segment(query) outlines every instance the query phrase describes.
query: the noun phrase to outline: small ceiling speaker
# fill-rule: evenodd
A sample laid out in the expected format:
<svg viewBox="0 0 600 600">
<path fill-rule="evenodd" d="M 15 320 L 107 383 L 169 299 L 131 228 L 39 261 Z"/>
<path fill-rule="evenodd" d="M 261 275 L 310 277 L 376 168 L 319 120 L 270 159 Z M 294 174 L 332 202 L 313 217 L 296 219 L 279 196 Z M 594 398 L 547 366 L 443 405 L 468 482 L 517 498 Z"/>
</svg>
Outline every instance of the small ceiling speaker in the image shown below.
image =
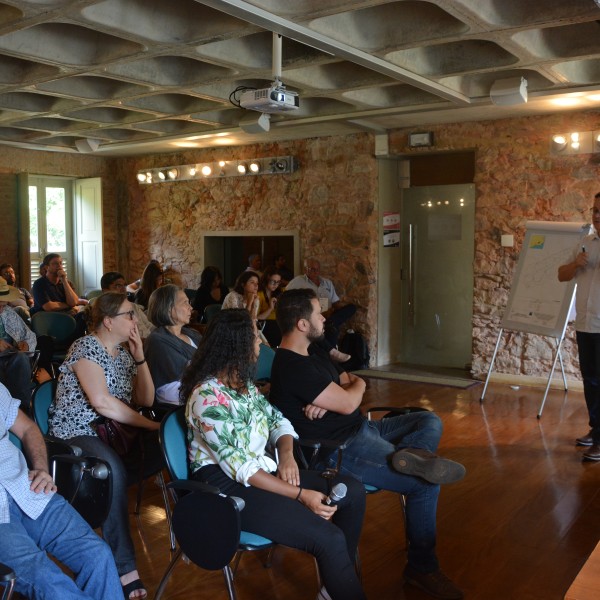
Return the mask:
<svg viewBox="0 0 600 600">
<path fill-rule="evenodd" d="M 490 98 L 492 102 L 497 105 L 514 105 L 528 102 L 528 96 L 527 87 L 528 83 L 526 77 L 514 77 L 511 78 L 496 80 L 491 87 L 490 92 Z"/>
<path fill-rule="evenodd" d="M 88 153 L 97 151 L 100 145 L 100 140 L 95 139 L 91 138 L 83 138 L 75 141 L 75 145 L 77 149 L 80 153 Z"/>
<path fill-rule="evenodd" d="M 244 132 L 252 134 L 259 133 L 268 132 L 270 128 L 270 115 L 265 113 L 250 112 L 240 120 L 239 125 Z"/>
</svg>

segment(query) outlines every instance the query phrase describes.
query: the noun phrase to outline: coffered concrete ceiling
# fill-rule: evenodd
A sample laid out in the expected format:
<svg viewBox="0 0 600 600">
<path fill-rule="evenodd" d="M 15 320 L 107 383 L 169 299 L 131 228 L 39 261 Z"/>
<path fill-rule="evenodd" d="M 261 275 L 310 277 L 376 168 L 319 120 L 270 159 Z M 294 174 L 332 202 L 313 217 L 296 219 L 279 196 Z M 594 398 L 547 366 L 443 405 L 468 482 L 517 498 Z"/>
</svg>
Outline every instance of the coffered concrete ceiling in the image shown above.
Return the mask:
<svg viewBox="0 0 600 600">
<path fill-rule="evenodd" d="M 175 0 L 0 0 L 0 144 L 74 153 L 77 140 L 86 139 L 103 155 L 126 156 L 195 147 L 233 145 L 366 131 L 380 133 L 396 127 L 420 127 L 425 124 L 477 120 L 600 107 L 600 9 L 594 0 Z M 272 80 L 272 32 L 283 34 L 282 79 L 288 90 L 300 93 L 299 110 L 271 116 L 271 131 L 248 135 L 238 125 L 249 112 L 231 103 L 230 94 L 239 87 L 264 89 Z M 490 89 L 496 80 L 525 76 L 528 82 L 529 102 L 499 107 L 490 101 Z"/>
</svg>

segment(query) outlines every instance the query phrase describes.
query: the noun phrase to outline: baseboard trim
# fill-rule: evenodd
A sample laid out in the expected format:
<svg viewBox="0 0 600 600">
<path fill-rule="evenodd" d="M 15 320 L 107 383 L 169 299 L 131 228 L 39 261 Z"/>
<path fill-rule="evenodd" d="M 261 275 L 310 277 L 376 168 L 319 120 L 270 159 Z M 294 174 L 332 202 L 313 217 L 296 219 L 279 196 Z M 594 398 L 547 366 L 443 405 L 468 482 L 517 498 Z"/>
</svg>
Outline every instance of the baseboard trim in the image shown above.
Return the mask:
<svg viewBox="0 0 600 600">
<path fill-rule="evenodd" d="M 545 388 L 548 382 L 548 377 L 506 374 L 502 373 L 492 373 L 490 377 L 490 382 L 503 383 L 510 385 L 520 385 L 534 387 L 540 387 Z M 583 391 L 583 384 L 581 380 L 567 378 L 568 391 Z M 558 378 L 554 377 L 549 388 L 564 390 L 564 383 L 562 377 Z M 485 381 L 485 376 L 482 380 Z"/>
</svg>

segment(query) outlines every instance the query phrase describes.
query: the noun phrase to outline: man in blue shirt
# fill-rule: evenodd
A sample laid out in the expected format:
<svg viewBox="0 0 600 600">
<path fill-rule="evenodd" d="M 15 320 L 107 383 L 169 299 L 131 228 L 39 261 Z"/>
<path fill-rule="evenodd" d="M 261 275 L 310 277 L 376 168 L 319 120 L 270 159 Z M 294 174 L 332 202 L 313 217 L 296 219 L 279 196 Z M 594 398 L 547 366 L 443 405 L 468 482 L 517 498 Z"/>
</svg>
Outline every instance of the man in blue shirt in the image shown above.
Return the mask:
<svg viewBox="0 0 600 600">
<path fill-rule="evenodd" d="M 68 599 L 95 598 L 99 600 L 122 600 L 123 592 L 110 549 L 102 539 L 96 535 L 83 519 L 56 491 L 56 487 L 49 473 L 45 443 L 37 426 L 19 409 L 19 401 L 11 397 L 6 388 L 0 383 L 0 562 L 10 567 L 16 574 L 15 591 L 29 598 L 55 598 Z M 45 553 L 50 552 L 74 573 L 75 580 L 71 579 Z M 20 439 L 31 468 L 29 468 L 24 455 L 9 439 L 9 430 Z"/>
</svg>

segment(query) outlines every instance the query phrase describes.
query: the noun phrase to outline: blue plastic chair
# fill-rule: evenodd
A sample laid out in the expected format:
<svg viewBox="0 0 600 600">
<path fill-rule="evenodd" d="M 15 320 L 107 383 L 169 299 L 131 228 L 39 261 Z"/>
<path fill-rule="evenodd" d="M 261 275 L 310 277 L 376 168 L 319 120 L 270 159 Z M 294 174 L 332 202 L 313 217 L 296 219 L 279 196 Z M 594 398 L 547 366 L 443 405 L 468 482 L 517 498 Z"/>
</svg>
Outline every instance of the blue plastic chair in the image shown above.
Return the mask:
<svg viewBox="0 0 600 600">
<path fill-rule="evenodd" d="M 160 443 L 168 470 L 172 480 L 167 486 L 174 492 L 176 505 L 173 511 L 173 520 L 176 520 L 175 514 L 179 503 L 187 497 L 185 493 L 191 491 L 196 494 L 197 502 L 201 500 L 200 496 L 214 495 L 231 501 L 231 497 L 221 495 L 217 488 L 190 479 L 190 472 L 188 460 L 187 437 L 187 424 L 185 420 L 185 405 L 176 408 L 165 417 L 161 423 L 160 432 Z M 232 557 L 236 566 L 241 552 L 267 549 L 273 547 L 273 542 L 267 538 L 240 530 L 236 551 Z M 182 553 L 180 536 L 176 530 L 174 535 L 180 543 L 180 547 L 171 562 L 160 583 L 156 596 L 156 600 L 160 598 L 175 565 Z M 230 600 L 235 600 L 235 590 L 233 586 L 233 574 L 236 570 L 228 563 L 221 567 L 225 578 Z M 198 505 L 197 514 L 209 514 L 214 526 L 215 517 L 210 512 L 204 511 Z M 204 536 L 204 539 L 219 543 L 219 536 Z M 197 537 L 195 541 L 198 546 L 202 546 L 201 537 Z M 207 544 L 206 551 L 210 554 L 215 551 Z M 224 523 L 223 527 L 228 531 L 232 523 Z M 195 563 L 203 566 L 202 562 L 189 556 Z M 241 500 L 237 499 L 236 505 L 239 512 Z M 205 502 L 215 502 L 213 498 Z"/>
<path fill-rule="evenodd" d="M 275 355 L 275 351 L 265 344 L 261 344 L 258 359 L 255 380 L 270 380 L 271 376 L 272 365 Z"/>
</svg>

